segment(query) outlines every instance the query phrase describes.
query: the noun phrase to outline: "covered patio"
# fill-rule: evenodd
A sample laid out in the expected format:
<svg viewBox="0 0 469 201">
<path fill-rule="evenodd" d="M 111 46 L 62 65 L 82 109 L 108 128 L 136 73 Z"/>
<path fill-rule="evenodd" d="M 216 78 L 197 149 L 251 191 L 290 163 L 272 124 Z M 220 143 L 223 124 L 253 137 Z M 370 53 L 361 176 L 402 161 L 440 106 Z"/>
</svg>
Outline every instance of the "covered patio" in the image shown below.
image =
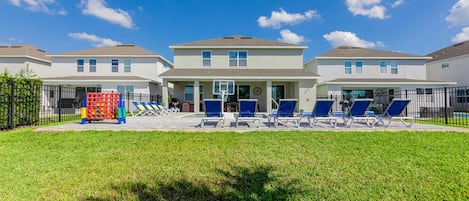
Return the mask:
<svg viewBox="0 0 469 201">
<path fill-rule="evenodd" d="M 203 99 L 221 98 L 219 95 L 213 94 L 213 80 L 235 80 L 235 94 L 227 97 L 227 108 L 232 112 L 236 112 L 237 102 L 240 99 L 258 99 L 258 111 L 270 113 L 275 106 L 275 101 L 286 98 L 291 98 L 298 99 L 298 109 L 311 110 L 316 98 L 316 87 L 318 76 L 317 74 L 300 69 L 271 69 L 267 70 L 263 69 L 172 69 L 162 74 L 163 82 L 163 87 L 162 92 L 163 100 L 168 100 L 168 98 L 178 98 L 182 104 L 191 104 L 190 112 L 198 113 L 203 111 Z M 172 83 L 174 87 L 172 93 L 168 89 L 168 83 Z"/>
</svg>

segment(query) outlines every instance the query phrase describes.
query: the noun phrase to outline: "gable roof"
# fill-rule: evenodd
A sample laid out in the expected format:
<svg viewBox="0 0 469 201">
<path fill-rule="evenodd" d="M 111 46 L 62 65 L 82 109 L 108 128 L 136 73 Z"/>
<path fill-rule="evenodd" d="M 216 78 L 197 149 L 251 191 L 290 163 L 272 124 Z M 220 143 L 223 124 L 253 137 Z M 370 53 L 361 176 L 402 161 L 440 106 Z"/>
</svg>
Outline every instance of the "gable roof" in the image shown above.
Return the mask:
<svg viewBox="0 0 469 201">
<path fill-rule="evenodd" d="M 97 48 L 67 52 L 57 54 L 53 54 L 50 56 L 55 57 L 59 57 L 82 56 L 146 56 L 157 57 L 158 55 L 150 51 L 133 44 L 127 44 L 123 45 L 118 45 L 114 46 Z"/>
<path fill-rule="evenodd" d="M 427 59 L 432 59 L 429 57 L 422 56 L 416 55 L 397 52 L 378 50 L 358 47 L 346 46 L 341 46 L 336 48 L 322 54 L 316 57 L 315 59 L 418 59 L 422 60 Z"/>
<path fill-rule="evenodd" d="M 294 44 L 276 41 L 249 37 L 250 36 L 244 36 L 237 35 L 233 36 L 229 36 L 218 38 L 197 41 L 179 44 L 169 46 L 171 49 L 186 48 L 208 48 L 206 47 L 215 48 L 233 48 L 237 47 L 252 48 L 275 48 L 306 49 L 307 47 L 305 46 Z"/>
<path fill-rule="evenodd" d="M 426 56 L 430 56 L 433 58 L 430 60 L 426 62 L 428 63 L 437 61 L 451 58 L 464 55 L 469 54 L 469 40 L 463 42 L 455 44 L 452 45 L 436 51 L 429 54 Z"/>
<path fill-rule="evenodd" d="M 47 56 L 47 52 L 43 50 L 37 48 L 31 45 L 27 44 L 18 44 L 20 45 L 0 46 L 0 57 L 15 57 L 13 58 L 24 57 L 29 58 L 44 62 L 51 63 L 51 59 Z"/>
</svg>

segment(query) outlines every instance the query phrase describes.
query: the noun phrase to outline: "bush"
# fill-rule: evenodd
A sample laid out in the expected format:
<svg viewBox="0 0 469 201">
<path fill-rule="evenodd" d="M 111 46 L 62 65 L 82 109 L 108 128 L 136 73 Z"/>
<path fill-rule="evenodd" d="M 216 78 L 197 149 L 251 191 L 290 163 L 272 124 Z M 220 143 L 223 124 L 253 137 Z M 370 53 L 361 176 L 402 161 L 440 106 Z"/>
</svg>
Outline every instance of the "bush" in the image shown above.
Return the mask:
<svg viewBox="0 0 469 201">
<path fill-rule="evenodd" d="M 38 79 L 23 78 L 19 77 L 13 78 L 14 77 L 0 76 L 0 129 L 13 128 L 20 126 L 31 125 L 35 125 L 39 122 L 40 100 L 42 81 Z M 10 122 L 12 100 L 14 111 L 13 122 Z"/>
</svg>

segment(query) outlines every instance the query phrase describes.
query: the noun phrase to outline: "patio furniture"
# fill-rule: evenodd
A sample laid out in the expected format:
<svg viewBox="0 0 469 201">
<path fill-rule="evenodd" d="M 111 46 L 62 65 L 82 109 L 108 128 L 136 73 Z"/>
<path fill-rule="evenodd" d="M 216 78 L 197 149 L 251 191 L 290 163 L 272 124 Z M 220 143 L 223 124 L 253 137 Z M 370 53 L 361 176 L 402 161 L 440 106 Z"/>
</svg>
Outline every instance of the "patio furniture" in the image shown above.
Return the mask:
<svg viewBox="0 0 469 201">
<path fill-rule="evenodd" d="M 329 115 L 332 108 L 334 101 L 333 99 L 318 99 L 312 111 L 312 112 L 300 112 L 301 118 L 306 117 L 307 117 L 309 125 L 313 128 L 317 123 L 318 121 L 323 120 L 327 120 L 331 127 L 336 127 L 337 123 L 337 117 Z"/>
<path fill-rule="evenodd" d="M 145 107 L 141 104 L 136 101 L 132 101 L 132 103 L 137 109 L 137 113 L 135 114 L 132 112 L 131 111 L 132 116 L 141 116 L 148 115 L 148 113 Z"/>
<path fill-rule="evenodd" d="M 392 122 L 393 119 L 397 119 L 401 121 L 406 127 L 410 127 L 413 125 L 414 121 L 414 117 L 405 116 L 401 115 L 410 102 L 410 99 L 400 99 L 396 98 L 392 100 L 390 104 L 386 109 L 383 114 L 377 114 L 373 115 L 377 118 L 377 120 L 376 124 L 381 124 L 386 127 L 389 127 Z M 384 119 L 388 119 L 387 123 L 384 122 Z M 410 122 L 408 123 L 404 120 L 409 120 Z"/>
<path fill-rule="evenodd" d="M 236 127 L 238 127 L 238 122 L 241 121 L 253 121 L 253 123 L 258 122 L 257 126 L 259 129 L 260 125 L 260 118 L 256 116 L 257 99 L 239 99 L 239 114 L 236 118 Z"/>
<path fill-rule="evenodd" d="M 373 100 L 374 99 L 355 99 L 351 106 L 349 111 L 348 113 L 340 112 L 333 112 L 333 116 L 337 117 L 342 118 L 345 125 L 350 128 L 353 124 L 355 122 L 365 122 L 369 127 L 373 127 L 377 119 L 373 116 L 368 116 L 367 114 L 367 110 Z"/>
<path fill-rule="evenodd" d="M 268 115 L 268 117 L 269 127 L 272 118 L 274 122 L 274 126 L 277 127 L 280 120 L 281 121 L 285 121 L 286 124 L 289 121 L 293 121 L 296 127 L 299 127 L 299 122 L 300 118 L 299 116 L 295 116 L 294 112 L 298 101 L 297 99 L 280 99 L 278 109 L 272 111 L 272 113 Z"/>
<path fill-rule="evenodd" d="M 218 124 L 218 123 L 222 122 L 221 127 L 224 127 L 224 116 L 222 110 L 222 100 L 220 99 L 206 99 L 204 100 L 205 112 L 205 117 L 202 117 L 200 127 L 202 127 L 209 121 L 216 121 L 215 128 Z"/>
</svg>

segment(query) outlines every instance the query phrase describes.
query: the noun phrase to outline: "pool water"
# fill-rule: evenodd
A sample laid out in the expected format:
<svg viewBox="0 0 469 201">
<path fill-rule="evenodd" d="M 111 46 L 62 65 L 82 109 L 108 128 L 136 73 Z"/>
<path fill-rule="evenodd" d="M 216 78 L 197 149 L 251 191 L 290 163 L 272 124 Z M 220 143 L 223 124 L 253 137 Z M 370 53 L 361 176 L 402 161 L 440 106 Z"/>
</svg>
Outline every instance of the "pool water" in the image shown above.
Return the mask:
<svg viewBox="0 0 469 201">
<path fill-rule="evenodd" d="M 196 113 L 192 114 L 189 114 L 182 117 L 183 118 L 201 118 L 205 116 L 205 114 L 201 113 Z M 264 114 L 257 113 L 256 116 L 260 118 L 267 118 L 267 116 L 268 115 Z M 235 117 L 239 114 L 235 113 L 228 113 L 230 114 L 234 114 L 234 118 Z"/>
<path fill-rule="evenodd" d="M 469 118 L 469 113 L 461 113 L 463 112 L 458 113 L 454 112 L 456 113 L 453 113 L 453 118 Z"/>
</svg>

